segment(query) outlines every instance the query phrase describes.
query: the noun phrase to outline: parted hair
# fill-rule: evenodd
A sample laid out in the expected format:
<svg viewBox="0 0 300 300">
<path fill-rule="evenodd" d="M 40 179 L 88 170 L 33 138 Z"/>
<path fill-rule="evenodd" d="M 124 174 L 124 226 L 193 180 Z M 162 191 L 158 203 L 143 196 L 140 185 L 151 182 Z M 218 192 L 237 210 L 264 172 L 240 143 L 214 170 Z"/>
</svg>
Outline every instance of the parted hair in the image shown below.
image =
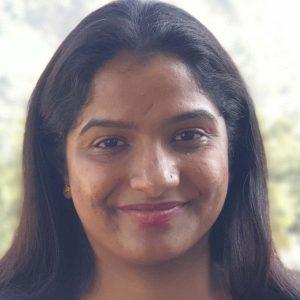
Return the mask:
<svg viewBox="0 0 300 300">
<path fill-rule="evenodd" d="M 290 272 L 284 268 L 273 245 L 269 221 L 266 160 L 263 143 L 252 99 L 234 62 L 209 30 L 189 13 L 172 5 L 155 1 L 125 0 L 109 3 L 88 15 L 72 30 L 59 47 L 41 75 L 30 98 L 26 122 L 23 149 L 23 187 L 24 191 L 20 221 L 11 246 L 0 262 L 0 291 L 26 296 L 30 299 L 75 299 L 89 286 L 94 274 L 94 261 L 93 252 L 71 201 L 66 201 L 63 196 L 64 178 L 66 172 L 65 151 L 66 137 L 83 107 L 87 104 L 91 83 L 96 71 L 120 52 L 125 50 L 143 58 L 160 54 L 175 55 L 187 66 L 199 87 L 218 109 L 226 124 L 229 146 L 229 185 L 224 208 L 210 232 L 211 259 L 225 270 L 229 290 L 234 300 L 273 299 L 300 299 L 299 287 Z"/>
</svg>

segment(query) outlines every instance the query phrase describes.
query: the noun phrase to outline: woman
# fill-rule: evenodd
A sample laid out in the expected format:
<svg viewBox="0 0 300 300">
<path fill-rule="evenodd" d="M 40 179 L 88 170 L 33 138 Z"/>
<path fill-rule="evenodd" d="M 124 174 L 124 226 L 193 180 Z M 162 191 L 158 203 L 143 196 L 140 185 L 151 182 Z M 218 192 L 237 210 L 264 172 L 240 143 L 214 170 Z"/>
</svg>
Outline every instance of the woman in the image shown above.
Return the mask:
<svg viewBox="0 0 300 300">
<path fill-rule="evenodd" d="M 277 256 L 272 241 L 268 217 L 267 173 L 263 145 L 252 101 L 241 77 L 233 62 L 211 33 L 191 15 L 173 6 L 159 2 L 145 2 L 125 0 L 111 3 L 90 14 L 72 31 L 58 49 L 40 78 L 30 100 L 25 132 L 23 158 L 24 200 L 20 223 L 12 245 L 0 263 L 0 289 L 3 299 L 204 299 L 299 299 L 299 290 L 292 276 L 285 270 Z"/>
</svg>

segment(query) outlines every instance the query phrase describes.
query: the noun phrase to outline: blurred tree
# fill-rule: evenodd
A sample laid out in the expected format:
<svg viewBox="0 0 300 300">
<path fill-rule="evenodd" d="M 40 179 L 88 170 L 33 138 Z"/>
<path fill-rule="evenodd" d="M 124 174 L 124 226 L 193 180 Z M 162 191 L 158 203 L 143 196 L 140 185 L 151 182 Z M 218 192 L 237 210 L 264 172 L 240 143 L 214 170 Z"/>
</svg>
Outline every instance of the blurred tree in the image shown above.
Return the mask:
<svg viewBox="0 0 300 300">
<path fill-rule="evenodd" d="M 20 21 L 27 25 L 31 26 L 36 30 L 42 31 L 46 34 L 48 39 L 51 37 L 57 39 L 63 39 L 71 29 L 82 17 L 87 10 L 87 1 L 81 0 L 64 1 L 56 0 L 51 1 L 51 5 L 49 5 L 49 1 L 45 0 L 41 0 L 37 1 L 33 0 L 4 0 L 4 8 L 8 14 L 16 21 Z"/>
<path fill-rule="evenodd" d="M 2 74 L 0 69 L 0 170 L 1 174 L 0 179 L 0 218 L 1 222 L 0 231 L 0 258 L 6 250 L 11 241 L 18 219 L 18 213 L 21 202 L 21 147 L 24 123 L 24 107 L 21 106 L 8 96 L 9 84 L 9 78 L 4 74 Z M 45 33 L 48 41 L 52 39 L 56 42 L 64 37 L 76 23 L 80 20 L 87 10 L 87 2 L 83 0 L 77 0 L 67 1 L 53 0 L 49 6 L 49 1 L 43 0 L 39 1 L 31 0 L 4 0 L 0 2 L 0 12 L 5 18 L 0 18 L 0 37 L 5 27 L 5 22 L 10 19 L 11 21 L 29 26 L 34 30 Z M 24 105 L 27 99 L 23 99 Z"/>
<path fill-rule="evenodd" d="M 19 119 L 19 126 L 15 124 L 13 129 L 9 128 L 10 124 L 1 120 L 0 127 L 0 156 L 1 154 L 0 167 L 1 172 L 0 181 L 0 218 L 1 222 L 0 231 L 0 257 L 7 248 L 11 240 L 17 223 L 19 206 L 20 206 L 21 190 L 21 165 L 20 158 L 21 146 L 20 144 L 22 140 L 21 133 L 21 129 L 24 123 Z M 13 139 L 8 139 L 7 133 L 11 130 L 13 130 L 15 138 Z"/>
<path fill-rule="evenodd" d="M 2 102 L 2 106 L 5 100 L 7 100 L 7 91 L 9 84 L 8 78 L 6 76 L 2 75 L 0 75 L 0 101 Z"/>
<path fill-rule="evenodd" d="M 271 215 L 271 222 L 275 243 L 279 249 L 288 248 L 289 242 L 288 233 L 300 234 L 300 144 L 300 126 L 299 122 L 300 116 L 300 112 L 295 112 L 288 115 L 283 116 L 270 126 L 267 126 L 266 119 L 262 122 L 265 126 L 263 132 L 268 162 L 269 174 L 270 207 Z"/>
</svg>

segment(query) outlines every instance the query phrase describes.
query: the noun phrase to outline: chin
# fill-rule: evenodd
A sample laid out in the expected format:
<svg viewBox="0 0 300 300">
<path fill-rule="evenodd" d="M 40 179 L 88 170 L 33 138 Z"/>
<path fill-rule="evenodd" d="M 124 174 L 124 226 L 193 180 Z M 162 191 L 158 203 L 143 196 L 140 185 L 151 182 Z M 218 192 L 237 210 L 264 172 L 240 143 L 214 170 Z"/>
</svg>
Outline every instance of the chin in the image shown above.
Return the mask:
<svg viewBox="0 0 300 300">
<path fill-rule="evenodd" d="M 153 247 L 149 247 L 141 249 L 134 248 L 134 249 L 128 251 L 128 253 L 123 255 L 123 259 L 131 263 L 141 266 L 155 266 L 155 265 L 169 262 L 178 258 L 185 254 L 188 250 L 184 246 L 179 249 L 178 250 L 178 246 L 176 249 L 169 246 L 168 247 L 164 246 L 160 246 L 160 248 L 157 244 Z"/>
<path fill-rule="evenodd" d="M 181 255 L 171 254 L 169 254 L 165 253 L 167 254 L 154 255 L 148 254 L 150 255 L 145 254 L 138 257 L 137 256 L 128 258 L 128 261 L 136 265 L 141 266 L 154 266 L 169 262 L 175 259 Z"/>
</svg>

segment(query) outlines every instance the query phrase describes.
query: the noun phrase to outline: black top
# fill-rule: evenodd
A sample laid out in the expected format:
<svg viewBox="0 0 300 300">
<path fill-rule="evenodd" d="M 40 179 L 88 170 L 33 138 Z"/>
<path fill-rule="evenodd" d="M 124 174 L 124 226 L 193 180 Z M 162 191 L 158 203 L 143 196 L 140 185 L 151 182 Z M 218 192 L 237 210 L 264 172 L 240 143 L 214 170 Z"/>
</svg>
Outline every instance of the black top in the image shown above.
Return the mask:
<svg viewBox="0 0 300 300">
<path fill-rule="evenodd" d="M 19 298 L 17 298 L 13 296 L 5 295 L 0 295 L 0 300 L 22 300 Z"/>
<path fill-rule="evenodd" d="M 9 293 L 11 294 L 4 293 L 3 295 L 1 292 L 0 296 L 0 300 L 31 300 L 23 296 L 19 296 Z"/>
</svg>

